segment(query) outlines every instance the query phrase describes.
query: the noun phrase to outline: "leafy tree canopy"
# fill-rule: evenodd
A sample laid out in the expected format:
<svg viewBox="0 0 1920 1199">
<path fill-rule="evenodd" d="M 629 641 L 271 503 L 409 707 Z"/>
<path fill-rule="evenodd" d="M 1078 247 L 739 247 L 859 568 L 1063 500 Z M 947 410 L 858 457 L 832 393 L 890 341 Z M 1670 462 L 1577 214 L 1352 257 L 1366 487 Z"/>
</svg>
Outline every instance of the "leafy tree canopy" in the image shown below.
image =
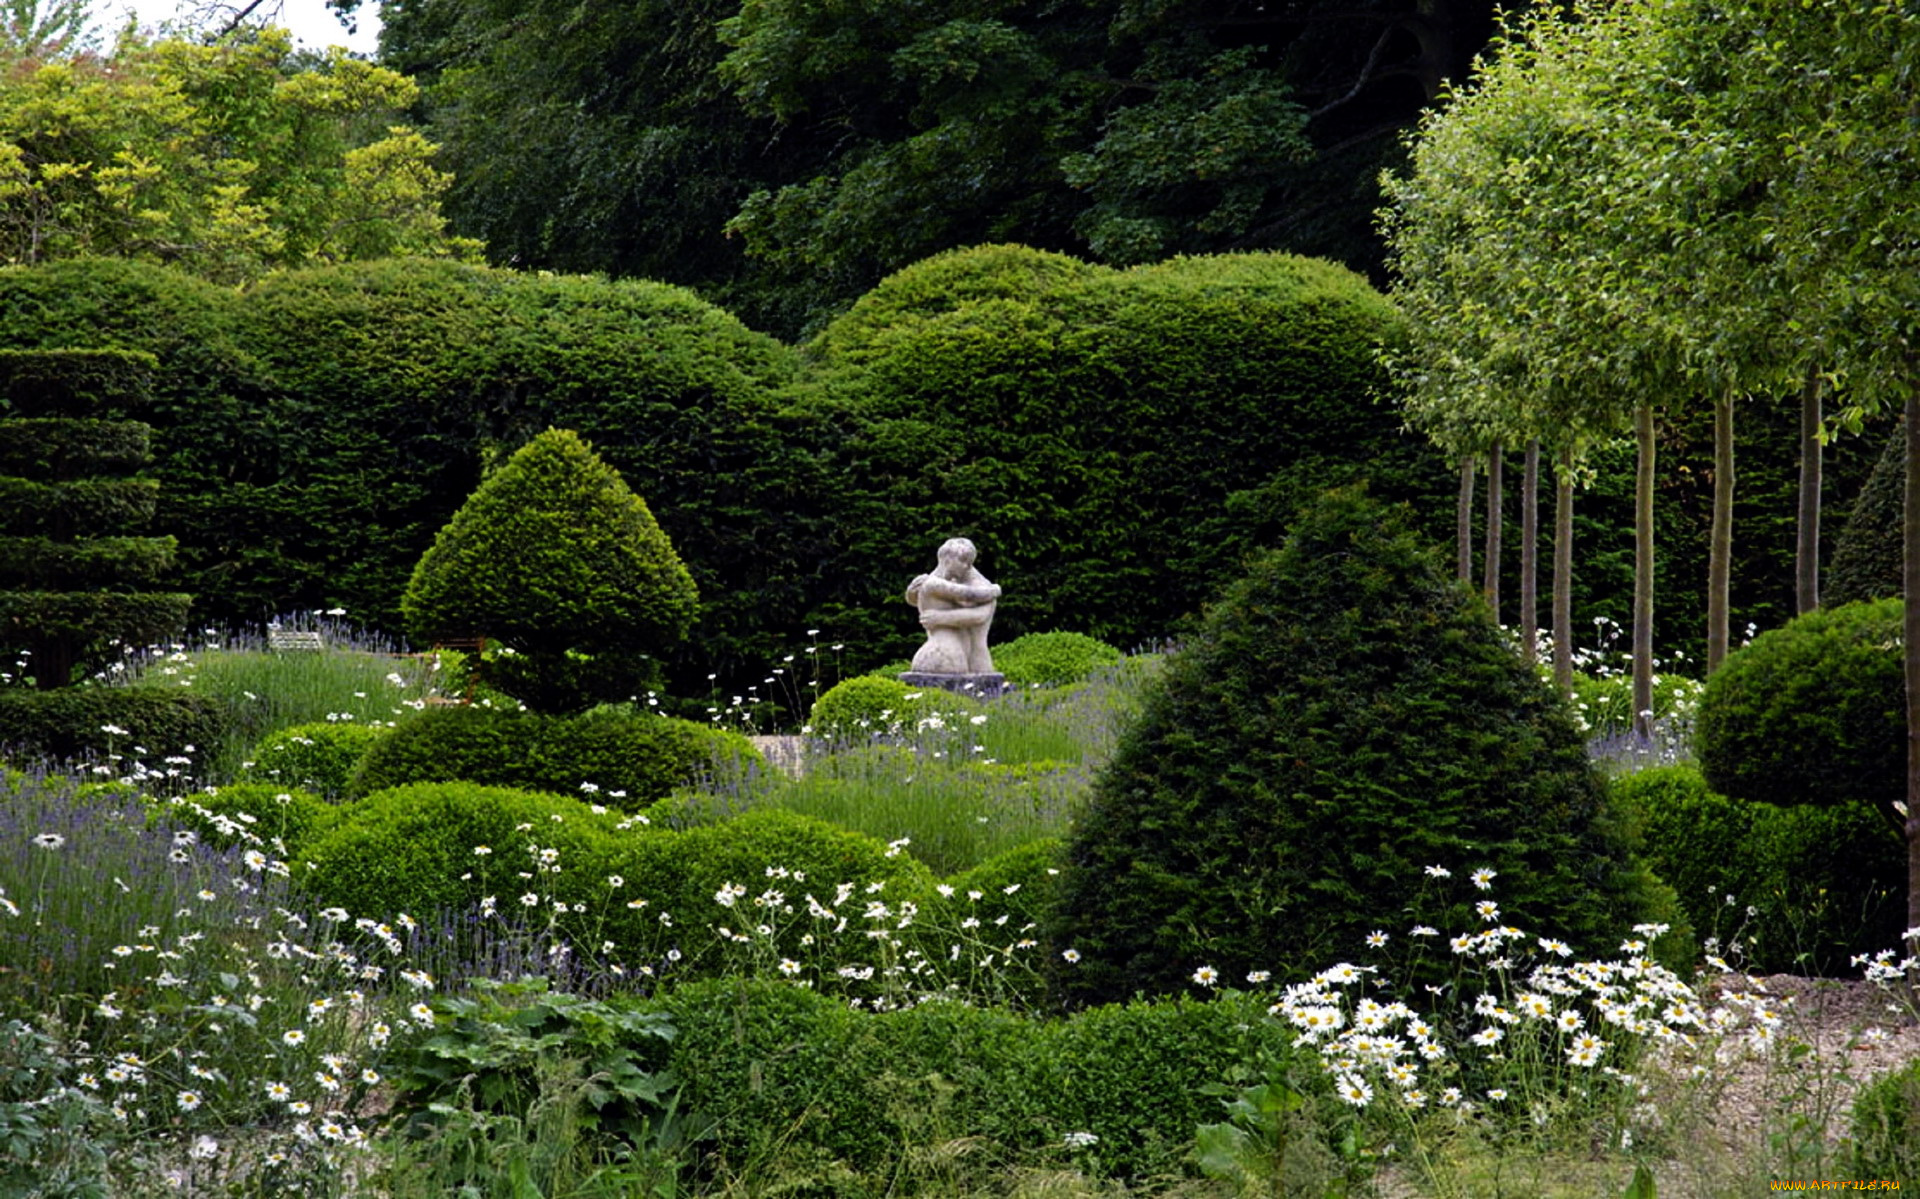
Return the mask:
<svg viewBox="0 0 1920 1199">
<path fill-rule="evenodd" d="M 106 57 L 82 53 L 59 62 L 19 56 L 0 64 L 0 262 L 29 265 L 84 255 L 127 257 L 178 265 L 219 281 L 242 281 L 278 267 L 397 255 L 474 256 L 479 243 L 449 235 L 438 205 L 451 177 L 433 165 L 434 145 L 396 120 L 419 94 L 410 79 L 335 51 L 319 61 L 294 55 L 286 31 L 266 28 L 214 45 L 123 35 Z"/>
<path fill-rule="evenodd" d="M 1492 0 L 1313 0 L 1257 6 L 1214 2 L 940 0 L 906 8 L 873 0 L 699 0 L 585 7 L 551 0 L 388 0 L 382 4 L 384 60 L 423 79 L 430 132 L 446 144 L 456 177 L 448 208 L 459 230 L 484 237 L 497 258 L 524 266 L 637 274 L 695 285 L 757 324 L 789 334 L 813 325 L 893 271 L 943 249 L 1006 240 L 1128 264 L 1179 254 L 1277 248 L 1338 258 L 1365 270 L 1378 258 L 1368 221 L 1375 170 L 1397 152 L 1393 136 L 1466 65 L 1491 31 Z"/>
</svg>

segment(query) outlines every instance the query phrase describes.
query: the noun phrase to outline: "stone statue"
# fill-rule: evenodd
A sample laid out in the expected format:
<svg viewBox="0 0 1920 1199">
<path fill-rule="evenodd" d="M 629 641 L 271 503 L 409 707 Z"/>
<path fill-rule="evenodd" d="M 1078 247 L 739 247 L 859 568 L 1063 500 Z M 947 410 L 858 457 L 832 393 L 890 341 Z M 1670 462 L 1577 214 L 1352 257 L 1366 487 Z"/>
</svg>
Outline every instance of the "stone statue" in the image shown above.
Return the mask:
<svg viewBox="0 0 1920 1199">
<path fill-rule="evenodd" d="M 901 676 L 903 682 L 918 686 L 928 685 L 992 695 L 1005 689 L 1004 677 L 994 670 L 986 639 L 1001 590 L 973 567 L 977 550 L 967 538 L 953 538 L 939 546 L 936 571 L 915 577 L 906 591 L 906 600 L 917 607 L 928 638 L 912 659 L 911 669 Z"/>
</svg>

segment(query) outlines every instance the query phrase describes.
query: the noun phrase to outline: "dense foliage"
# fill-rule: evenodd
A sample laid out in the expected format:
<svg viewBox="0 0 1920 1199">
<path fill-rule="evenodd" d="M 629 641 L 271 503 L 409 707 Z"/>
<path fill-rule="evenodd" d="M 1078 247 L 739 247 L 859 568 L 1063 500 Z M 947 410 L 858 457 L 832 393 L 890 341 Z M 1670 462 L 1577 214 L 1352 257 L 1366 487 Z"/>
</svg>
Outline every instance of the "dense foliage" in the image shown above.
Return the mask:
<svg viewBox="0 0 1920 1199">
<path fill-rule="evenodd" d="M 1028 633 L 992 649 L 995 665 L 1011 684 L 1033 686 L 1054 686 L 1084 681 L 1097 669 L 1121 662 L 1121 651 L 1095 638 L 1072 632 Z"/>
<path fill-rule="evenodd" d="M 1300 499 L 1363 476 L 1388 498 L 1438 497 L 1450 489 L 1440 465 L 1380 400 L 1376 350 L 1397 335 L 1394 311 L 1361 278 L 1328 263 L 1276 255 L 1183 259 L 1121 272 L 1013 246 L 989 246 L 939 256 L 892 275 L 820 335 L 818 387 L 800 400 L 844 432 L 827 459 L 848 490 L 840 501 L 846 545 L 815 602 L 823 620 L 853 639 L 913 650 L 895 610 L 897 592 L 946 536 L 969 536 L 980 548 L 980 570 L 1005 589 L 993 623 L 996 640 L 1067 627 L 1121 645 L 1141 645 L 1201 606 L 1259 546 L 1272 543 Z"/>
<path fill-rule="evenodd" d="M 1894 427 L 1875 466 L 1857 497 L 1835 542 L 1832 565 L 1823 585 L 1822 601 L 1830 607 L 1903 595 L 1903 496 L 1906 478 L 1905 426 L 1902 422 Z"/>
<path fill-rule="evenodd" d="M 56 62 L 25 58 L 0 61 L 0 177 L 6 180 L 8 203 L 0 215 L 0 264 L 33 264 L 92 254 L 177 264 L 209 278 L 233 282 L 292 265 L 406 255 L 475 255 L 479 243 L 447 235 L 438 204 L 452 177 L 432 165 L 435 147 L 418 132 L 395 122 L 418 97 L 413 82 L 388 69 L 337 52 L 318 62 L 296 58 L 285 30 L 264 30 L 213 44 L 123 36 L 107 57 L 81 53 Z"/>
<path fill-rule="evenodd" d="M 356 766 L 371 748 L 390 734 L 383 726 L 334 721 L 297 725 L 275 731 L 250 748 L 244 771 L 250 777 L 285 788 L 301 788 L 331 799 L 345 796 Z"/>
<path fill-rule="evenodd" d="M 149 751 L 143 758 L 150 763 L 218 742 L 224 730 L 223 707 L 215 700 L 159 686 L 69 688 L 48 693 L 0 687 L 0 742 L 10 760 L 67 759 L 125 754 L 135 744 Z"/>
<path fill-rule="evenodd" d="M 356 796 L 412 783 L 456 780 L 575 796 L 595 795 L 601 803 L 624 810 L 639 810 L 699 775 L 760 756 L 741 735 L 674 718 L 609 708 L 569 717 L 473 706 L 453 706 L 417 712 L 373 745 L 359 759 L 347 787 Z"/>
<path fill-rule="evenodd" d="M 1083 959 L 1059 978 L 1067 994 L 1086 1002 L 1181 989 L 1202 965 L 1235 979 L 1252 970 L 1286 970 L 1359 952 L 1369 932 L 1398 922 L 1432 866 L 1457 874 L 1491 868 L 1503 880 L 1502 920 L 1592 947 L 1644 913 L 1652 886 L 1630 861 L 1627 843 L 1565 707 L 1502 639 L 1480 602 L 1453 581 L 1392 510 L 1348 491 L 1334 494 L 1306 513 L 1278 552 L 1258 562 L 1210 613 L 1205 628 L 1173 660 L 1140 721 L 1126 735 L 1072 834 L 1053 937 Z"/>
<path fill-rule="evenodd" d="M 1899 832 L 1884 813 L 1865 803 L 1849 802 L 1821 806 L 1732 799 L 1713 792 L 1696 767 L 1674 766 L 1643 770 L 1612 782 L 1611 791 L 1641 827 L 1645 863 L 1673 889 L 1696 934 L 1714 940 L 1718 954 L 1749 972 L 1834 976 L 1855 968 L 1854 957 L 1869 948 L 1897 944 L 1904 929 L 1905 850 Z"/>
<path fill-rule="evenodd" d="M 184 627 L 190 596 L 147 589 L 168 568 L 176 545 L 174 538 L 136 536 L 153 517 L 158 491 L 154 480 L 129 477 L 149 461 L 149 427 L 125 416 L 145 403 L 152 357 L 118 350 L 0 351 L 0 575 L 0 660 L 25 657 L 10 673 L 30 675 L 42 691 L 72 686 L 76 672 L 92 672 L 122 645 L 147 645 L 167 640 Z"/>
<path fill-rule="evenodd" d="M 1736 798 L 1789 805 L 1861 802 L 1891 812 L 1906 796 L 1905 681 L 1902 660 L 1903 602 L 1893 599 L 1817 611 L 1763 634 L 1734 654 L 1707 682 L 1696 717 L 1696 751 L 1707 782 L 1718 792 Z"/>
<path fill-rule="evenodd" d="M 1184 1174 L 1184 1156 L 1194 1128 L 1220 1111 L 1205 1088 L 1225 1081 L 1236 1065 L 1259 1055 L 1272 1062 L 1287 1056 L 1289 1038 L 1254 999 L 1136 1003 L 1049 1022 L 956 1003 L 937 1003 L 874 1017 L 790 986 L 726 979 L 682 987 L 651 1007 L 669 1012 L 677 1032 L 669 1061 L 688 1086 L 684 1099 L 695 1110 L 725 1114 L 708 1152 L 707 1170 L 724 1174 L 743 1170 L 777 1152 L 783 1161 L 813 1163 L 827 1179 L 848 1167 L 892 1177 L 914 1165 L 898 1159 L 901 1145 L 962 1135 L 985 1138 L 1004 1152 L 1060 1145 L 1066 1133 L 1092 1133 L 1103 1172 L 1127 1179 Z"/>
<path fill-rule="evenodd" d="M 791 336 L 829 316 L 887 274 L 927 255 L 982 241 L 1011 240 L 1127 265 L 1172 254 L 1274 249 L 1329 256 L 1365 271 L 1378 264 L 1370 221 L 1377 168 L 1398 153 L 1393 135 L 1465 69 L 1490 32 L 1496 5 L 1479 0 L 1223 9 L 1191 2 L 1144 6 L 1108 0 L 1074 6 L 946 0 L 905 11 L 866 1 L 833 6 L 762 0 L 582 9 L 564 3 L 439 0 L 428 4 L 383 3 L 383 60 L 422 79 L 427 126 L 456 175 L 447 208 L 460 231 L 486 239 L 495 261 L 538 268 L 640 275 L 694 286 L 762 327 Z"/>
<path fill-rule="evenodd" d="M 628 699 L 657 678 L 652 659 L 686 636 L 699 602 L 694 582 L 642 498 L 573 431 L 550 428 L 521 448 L 468 498 L 418 563 L 401 603 L 410 634 L 423 643 L 468 639 L 499 643 L 500 653 L 466 659 L 488 685 L 544 712 L 574 712 L 598 703 Z"/>
</svg>

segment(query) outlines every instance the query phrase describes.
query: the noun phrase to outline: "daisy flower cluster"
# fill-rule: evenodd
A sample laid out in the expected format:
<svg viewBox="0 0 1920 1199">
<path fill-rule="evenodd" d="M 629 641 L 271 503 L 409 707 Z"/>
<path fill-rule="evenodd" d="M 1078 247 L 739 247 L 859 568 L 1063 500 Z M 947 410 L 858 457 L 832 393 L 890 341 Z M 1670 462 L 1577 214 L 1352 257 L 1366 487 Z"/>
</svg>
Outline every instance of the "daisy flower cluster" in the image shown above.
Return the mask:
<svg viewBox="0 0 1920 1199">
<path fill-rule="evenodd" d="M 1497 902 L 1484 898 L 1475 907 L 1487 927 L 1443 940 L 1458 970 L 1449 985 L 1426 987 L 1419 1003 L 1378 965 L 1343 962 L 1282 990 L 1268 1012 L 1293 1027 L 1299 1042 L 1314 1049 L 1338 1099 L 1361 1109 L 1385 1102 L 1402 1113 L 1437 1107 L 1464 1114 L 1572 1088 L 1637 1087 L 1636 1071 L 1657 1047 L 1764 1050 L 1772 1045 L 1779 1023 L 1776 1005 L 1761 991 L 1718 988 L 1714 1004 L 1705 1004 L 1692 984 L 1647 955 L 1650 941 L 1669 931 L 1666 925 L 1638 924 L 1615 960 L 1576 960 L 1571 945 L 1501 923 Z M 1416 924 L 1407 931 L 1406 941 L 1421 946 L 1442 944 L 1440 930 Z M 1385 950 L 1396 938 L 1382 929 L 1367 937 L 1368 948 Z M 1495 873 L 1484 869 L 1469 876 L 1477 889 L 1490 891 Z M 1443 867 L 1429 867 L 1430 878 L 1450 877 Z M 1267 972 L 1255 972 L 1248 982 L 1266 982 Z"/>
</svg>

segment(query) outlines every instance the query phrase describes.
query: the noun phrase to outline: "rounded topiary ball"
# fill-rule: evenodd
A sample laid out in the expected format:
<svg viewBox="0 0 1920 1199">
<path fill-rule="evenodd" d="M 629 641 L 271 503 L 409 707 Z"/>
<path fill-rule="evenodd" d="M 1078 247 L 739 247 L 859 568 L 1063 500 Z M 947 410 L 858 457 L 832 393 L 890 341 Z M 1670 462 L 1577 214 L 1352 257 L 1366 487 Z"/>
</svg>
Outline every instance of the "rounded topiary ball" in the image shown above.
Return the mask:
<svg viewBox="0 0 1920 1199">
<path fill-rule="evenodd" d="M 471 910 L 490 894 L 504 907 L 527 893 L 543 904 L 553 897 L 573 902 L 602 892 L 588 866 L 602 858 L 617 817 L 593 812 L 587 804 L 566 797 L 456 782 L 415 784 L 379 792 L 354 805 L 336 827 L 301 856 L 312 868 L 296 863 L 294 878 L 319 903 L 339 906 L 353 915 L 385 920 L 403 912 L 419 917 L 449 909 Z"/>
<path fill-rule="evenodd" d="M 995 665 L 1011 684 L 1027 686 L 1055 686 L 1083 681 L 1099 668 L 1120 662 L 1124 656 L 1119 650 L 1093 637 L 1071 632 L 1029 633 L 992 649 Z"/>
<path fill-rule="evenodd" d="M 323 722 L 296 726 L 274 732 L 253 747 L 246 771 L 248 778 L 274 783 L 282 788 L 301 787 L 331 798 L 344 795 L 356 764 L 377 743 L 390 733 L 384 726 Z"/>
<path fill-rule="evenodd" d="M 425 710 L 408 718 L 362 757 L 348 785 L 351 793 L 362 794 L 416 782 L 457 780 L 577 796 L 627 811 L 636 811 L 671 793 L 675 787 L 710 771 L 754 764 L 764 767 L 764 759 L 743 735 L 676 718 L 606 709 L 569 717 L 469 706 Z"/>
<path fill-rule="evenodd" d="M 1463 878 L 1482 866 L 1498 872 L 1493 898 L 1506 925 L 1610 951 L 1625 928 L 1650 911 L 1656 885 L 1637 869 L 1564 702 L 1513 652 L 1488 612 L 1405 527 L 1402 513 L 1347 490 L 1330 494 L 1306 512 L 1282 549 L 1258 561 L 1209 614 L 1199 635 L 1177 655 L 1101 777 L 1070 842 L 1052 936 L 1062 994 L 1088 1003 L 1183 989 L 1203 964 L 1232 979 L 1257 969 L 1306 974 L 1361 952 L 1372 930 L 1404 934 L 1430 865 Z M 1464 899 L 1445 911 L 1418 915 L 1449 933 L 1478 931 L 1485 924 Z"/>
<path fill-rule="evenodd" d="M 1695 751 L 1709 786 L 1730 797 L 1781 804 L 1863 802 L 1889 808 L 1906 798 L 1906 753 L 1902 601 L 1890 599 L 1807 613 L 1731 654 L 1707 682 L 1696 718 Z"/>
<path fill-rule="evenodd" d="M 885 675 L 871 674 L 843 680 L 818 697 L 810 711 L 809 727 L 815 735 L 859 739 L 889 734 L 914 733 L 930 717 L 944 722 L 977 711 L 977 701 L 943 690 L 909 686 Z"/>
</svg>

